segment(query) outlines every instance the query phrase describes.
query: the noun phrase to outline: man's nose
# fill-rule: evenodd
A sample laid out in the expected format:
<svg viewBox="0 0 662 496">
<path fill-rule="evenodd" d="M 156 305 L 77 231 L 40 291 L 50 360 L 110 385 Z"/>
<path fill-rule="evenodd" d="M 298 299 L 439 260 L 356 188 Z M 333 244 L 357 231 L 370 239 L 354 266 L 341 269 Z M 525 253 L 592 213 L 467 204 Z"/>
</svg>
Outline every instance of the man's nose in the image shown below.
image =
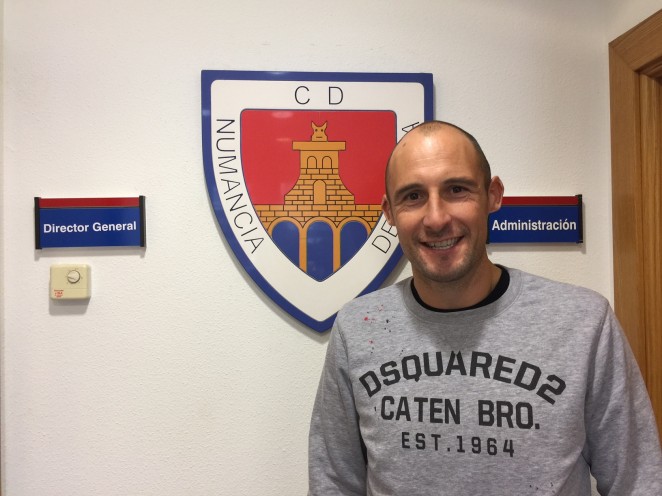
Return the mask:
<svg viewBox="0 0 662 496">
<path fill-rule="evenodd" d="M 449 213 L 448 205 L 444 202 L 442 198 L 435 197 L 431 197 L 427 203 L 423 223 L 425 227 L 431 230 L 440 230 L 444 228 L 449 224 L 451 217 Z"/>
</svg>

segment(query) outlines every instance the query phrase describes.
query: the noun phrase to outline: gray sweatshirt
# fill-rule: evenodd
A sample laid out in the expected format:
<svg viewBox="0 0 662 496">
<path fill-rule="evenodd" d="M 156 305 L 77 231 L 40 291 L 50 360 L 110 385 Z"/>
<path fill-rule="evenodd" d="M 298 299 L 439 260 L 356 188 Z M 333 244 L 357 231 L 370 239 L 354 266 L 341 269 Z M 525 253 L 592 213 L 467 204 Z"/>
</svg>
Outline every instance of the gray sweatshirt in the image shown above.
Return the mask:
<svg viewBox="0 0 662 496">
<path fill-rule="evenodd" d="M 331 335 L 311 423 L 309 442 L 309 496 L 524 495 L 591 495 L 589 473 L 596 477 L 600 495 L 662 495 L 662 454 L 651 405 L 636 362 L 607 300 L 593 291 L 544 279 L 510 268 L 510 287 L 497 301 L 477 309 L 445 313 L 425 309 L 415 300 L 408 280 L 353 300 L 339 312 Z"/>
</svg>

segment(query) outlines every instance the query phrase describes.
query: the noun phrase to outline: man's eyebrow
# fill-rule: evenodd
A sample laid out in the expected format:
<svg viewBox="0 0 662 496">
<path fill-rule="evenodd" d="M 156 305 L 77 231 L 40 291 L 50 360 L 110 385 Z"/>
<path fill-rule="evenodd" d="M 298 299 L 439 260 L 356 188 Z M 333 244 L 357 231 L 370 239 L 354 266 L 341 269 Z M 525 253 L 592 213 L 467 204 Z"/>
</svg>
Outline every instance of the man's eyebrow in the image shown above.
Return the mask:
<svg viewBox="0 0 662 496">
<path fill-rule="evenodd" d="M 449 178 L 444 180 L 442 184 L 447 185 L 457 185 L 472 186 L 477 187 L 475 186 L 480 186 L 480 182 L 470 177 L 466 177 L 461 176 Z"/>
<path fill-rule="evenodd" d="M 454 185 L 465 186 L 471 188 L 479 188 L 482 184 L 473 178 L 461 176 L 444 179 L 438 186 L 445 187 Z M 412 191 L 423 189 L 426 187 L 421 183 L 416 182 L 405 184 L 393 192 L 393 199 L 403 196 Z"/>
</svg>

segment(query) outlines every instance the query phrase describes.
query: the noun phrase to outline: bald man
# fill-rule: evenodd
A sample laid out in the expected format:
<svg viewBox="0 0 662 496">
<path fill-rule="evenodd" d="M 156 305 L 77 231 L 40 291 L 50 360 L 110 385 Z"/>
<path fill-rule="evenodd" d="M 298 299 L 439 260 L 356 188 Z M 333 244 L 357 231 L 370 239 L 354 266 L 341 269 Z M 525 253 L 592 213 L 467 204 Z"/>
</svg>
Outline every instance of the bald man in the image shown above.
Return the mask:
<svg viewBox="0 0 662 496">
<path fill-rule="evenodd" d="M 386 169 L 386 193 L 381 204 L 387 221 L 397 228 L 399 241 L 412 269 L 412 278 L 353 300 L 340 311 L 332 329 L 311 423 L 309 443 L 309 496 L 486 495 L 591 495 L 590 474 L 595 477 L 602 495 L 662 495 L 662 457 L 654 416 L 641 375 L 620 327 L 606 299 L 587 289 L 555 282 L 490 262 L 486 249 L 488 215 L 500 208 L 504 187 L 499 177 L 492 177 L 489 164 L 478 142 L 467 132 L 451 124 L 432 120 L 413 129 L 395 146 Z"/>
</svg>

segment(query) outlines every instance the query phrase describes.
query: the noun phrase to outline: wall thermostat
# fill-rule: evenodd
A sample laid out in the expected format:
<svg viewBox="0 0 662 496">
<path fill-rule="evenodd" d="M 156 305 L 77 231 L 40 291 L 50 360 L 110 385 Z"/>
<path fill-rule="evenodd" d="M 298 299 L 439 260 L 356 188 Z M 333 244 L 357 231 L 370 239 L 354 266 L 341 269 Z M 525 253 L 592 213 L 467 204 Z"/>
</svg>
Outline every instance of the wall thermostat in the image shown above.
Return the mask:
<svg viewBox="0 0 662 496">
<path fill-rule="evenodd" d="M 52 265 L 50 269 L 50 298 L 55 300 L 66 299 L 85 299 L 90 298 L 90 269 L 89 265 L 81 264 L 59 264 L 57 265 Z"/>
</svg>

